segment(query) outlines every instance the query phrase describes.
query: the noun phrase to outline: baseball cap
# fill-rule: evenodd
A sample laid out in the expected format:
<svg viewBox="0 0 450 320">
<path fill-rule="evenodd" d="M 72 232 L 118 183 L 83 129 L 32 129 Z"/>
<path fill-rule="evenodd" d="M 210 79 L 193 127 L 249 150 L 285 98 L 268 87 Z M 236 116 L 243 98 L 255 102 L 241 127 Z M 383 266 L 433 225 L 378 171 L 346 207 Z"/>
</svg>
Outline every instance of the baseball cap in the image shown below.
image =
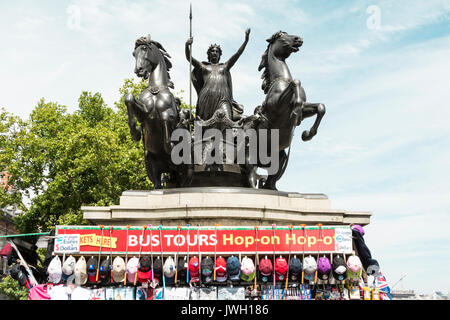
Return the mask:
<svg viewBox="0 0 450 320">
<path fill-rule="evenodd" d="M 283 257 L 279 257 L 275 259 L 275 277 L 277 281 L 282 281 L 286 279 L 286 276 L 288 268 L 288 264 L 285 258 Z"/>
<path fill-rule="evenodd" d="M 185 282 L 186 279 L 187 267 L 188 266 L 187 257 L 186 256 L 178 258 L 177 271 L 178 274 L 176 278 L 180 280 L 180 282 Z"/>
<path fill-rule="evenodd" d="M 259 270 L 261 275 L 261 279 L 263 282 L 267 282 L 268 281 L 268 277 L 272 274 L 273 270 L 273 265 L 271 260 L 266 257 L 260 260 L 259 266 Z"/>
<path fill-rule="evenodd" d="M 357 279 L 361 276 L 362 272 L 362 264 L 358 256 L 355 255 L 351 255 L 347 260 L 347 266 L 348 270 L 347 271 L 347 275 L 348 277 L 353 279 Z"/>
<path fill-rule="evenodd" d="M 106 284 L 106 283 L 110 282 L 110 264 L 111 266 L 110 258 L 108 257 L 102 261 L 100 266 L 99 269 L 99 277 L 102 284 Z"/>
<path fill-rule="evenodd" d="M 289 265 L 289 275 L 291 280 L 293 281 L 297 281 L 299 278 L 299 276 L 302 271 L 302 264 L 300 259 L 296 257 L 294 257 L 290 260 Z"/>
<path fill-rule="evenodd" d="M 222 256 L 219 256 L 216 260 L 215 264 L 216 274 L 216 281 L 220 282 L 224 282 L 227 280 L 227 276 L 226 261 Z"/>
<path fill-rule="evenodd" d="M 19 264 L 14 264 L 9 272 L 10 276 L 14 279 L 18 281 L 21 286 L 24 286 L 27 282 L 27 273 L 25 267 Z"/>
<path fill-rule="evenodd" d="M 167 257 L 163 266 L 163 272 L 166 279 L 169 279 L 174 278 L 176 270 L 175 262 L 171 256 Z"/>
<path fill-rule="evenodd" d="M 76 263 L 75 266 L 74 270 L 75 280 L 76 285 L 79 286 L 86 284 L 88 276 L 87 277 L 86 262 L 85 257 L 81 256 Z"/>
<path fill-rule="evenodd" d="M 317 263 L 314 257 L 310 256 L 308 256 L 304 258 L 303 263 L 304 278 L 309 281 L 313 281 L 314 279 L 315 273 L 317 269 Z"/>
<path fill-rule="evenodd" d="M 98 266 L 98 262 L 96 258 L 92 256 L 92 257 L 89 258 L 87 262 L 87 267 L 88 281 L 91 283 L 96 283 L 96 275 Z"/>
<path fill-rule="evenodd" d="M 159 281 L 162 279 L 163 267 L 162 259 L 158 256 L 153 262 L 153 277 Z"/>
<path fill-rule="evenodd" d="M 328 258 L 326 257 L 320 257 L 318 260 L 317 264 L 318 276 L 321 280 L 328 280 L 331 269 L 332 269 L 331 264 Z"/>
<path fill-rule="evenodd" d="M 353 225 L 352 224 L 351 229 L 357 231 L 362 235 L 366 234 L 365 233 L 365 232 L 362 226 L 360 225 Z"/>
<path fill-rule="evenodd" d="M 213 280 L 212 275 L 213 277 L 214 263 L 213 259 L 209 257 L 206 257 L 202 259 L 201 264 L 201 271 L 202 281 L 205 283 L 209 283 Z"/>
<path fill-rule="evenodd" d="M 69 256 L 64 262 L 62 268 L 62 278 L 65 282 L 66 281 L 68 277 L 74 273 L 75 266 L 76 262 L 76 260 L 73 256 Z"/>
<path fill-rule="evenodd" d="M 252 259 L 248 258 L 249 257 L 245 257 L 242 259 L 241 266 L 241 279 L 248 282 L 253 280 L 256 274 L 256 269 Z"/>
<path fill-rule="evenodd" d="M 118 283 L 122 283 L 124 281 L 125 271 L 126 269 L 125 262 L 122 257 L 118 256 L 114 258 L 113 263 L 113 278 L 114 282 Z"/>
<path fill-rule="evenodd" d="M 199 276 L 200 267 L 198 258 L 195 256 L 190 258 L 188 266 L 189 271 L 189 275 L 193 282 L 197 282 L 201 279 L 199 279 L 200 274 Z"/>
<path fill-rule="evenodd" d="M 139 265 L 137 271 L 138 276 L 137 277 L 137 281 L 141 283 L 151 280 L 152 280 L 151 269 L 151 261 L 149 256 L 144 256 L 139 259 Z"/>
<path fill-rule="evenodd" d="M 368 266 L 366 270 L 366 271 L 368 275 L 375 275 L 379 274 L 380 270 L 380 267 L 376 259 L 370 258 L 368 262 Z"/>
<path fill-rule="evenodd" d="M 139 264 L 139 260 L 137 257 L 133 257 L 127 261 L 127 279 L 129 282 L 134 283 L 135 276 L 138 271 Z"/>
<path fill-rule="evenodd" d="M 342 281 L 346 279 L 347 277 L 347 269 L 345 261 L 343 257 L 339 255 L 333 258 L 333 263 L 332 267 L 333 271 L 333 276 L 335 280 Z"/>
<path fill-rule="evenodd" d="M 55 256 L 51 261 L 47 269 L 48 275 L 48 281 L 52 283 L 57 284 L 61 281 L 62 275 L 62 270 L 61 261 L 59 257 L 60 256 Z"/>
<path fill-rule="evenodd" d="M 232 255 L 233 256 L 228 257 L 226 264 L 227 274 L 228 272 L 229 279 L 233 281 L 237 281 L 240 280 L 241 264 L 236 256 Z"/>
</svg>

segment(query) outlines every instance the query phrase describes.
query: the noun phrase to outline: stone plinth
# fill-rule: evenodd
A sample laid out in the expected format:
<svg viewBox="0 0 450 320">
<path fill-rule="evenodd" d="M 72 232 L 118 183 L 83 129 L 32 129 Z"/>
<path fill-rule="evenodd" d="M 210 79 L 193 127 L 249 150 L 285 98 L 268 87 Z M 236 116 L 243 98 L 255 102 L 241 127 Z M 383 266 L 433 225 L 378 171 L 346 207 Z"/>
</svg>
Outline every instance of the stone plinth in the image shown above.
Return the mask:
<svg viewBox="0 0 450 320">
<path fill-rule="evenodd" d="M 120 204 L 107 207 L 99 207 L 85 206 L 81 208 L 85 219 L 96 225 L 143 225 L 147 224 L 173 226 L 190 224 L 203 226 L 219 224 L 223 226 L 247 225 L 246 226 L 277 224 L 282 225 L 297 225 L 304 224 L 311 225 L 319 223 L 326 225 L 348 225 L 352 223 L 363 225 L 369 224 L 371 213 L 331 209 L 331 202 L 325 194 L 306 194 L 291 192 L 284 192 L 245 188 L 232 188 L 208 187 L 206 188 L 186 188 L 145 191 L 125 191 L 120 198 Z"/>
</svg>

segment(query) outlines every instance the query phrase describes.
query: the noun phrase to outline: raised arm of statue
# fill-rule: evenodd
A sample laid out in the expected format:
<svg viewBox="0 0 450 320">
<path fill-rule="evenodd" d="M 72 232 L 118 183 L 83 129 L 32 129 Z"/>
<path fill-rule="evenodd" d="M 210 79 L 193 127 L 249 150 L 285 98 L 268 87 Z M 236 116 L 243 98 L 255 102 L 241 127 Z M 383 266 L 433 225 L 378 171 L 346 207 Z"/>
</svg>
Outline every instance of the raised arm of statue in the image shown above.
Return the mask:
<svg viewBox="0 0 450 320">
<path fill-rule="evenodd" d="M 245 33 L 245 40 L 244 42 L 238 50 L 226 63 L 228 69 L 231 69 L 239 58 L 243 52 L 247 44 L 249 39 L 249 35 L 251 30 L 252 29 L 248 28 Z"/>
<path fill-rule="evenodd" d="M 190 51 L 190 47 L 193 41 L 193 39 L 192 37 L 188 39 L 185 46 L 185 54 L 188 61 L 190 61 L 190 56 L 191 52 Z M 192 57 L 192 63 L 195 68 L 197 68 L 201 66 L 201 63 L 199 61 Z"/>
</svg>

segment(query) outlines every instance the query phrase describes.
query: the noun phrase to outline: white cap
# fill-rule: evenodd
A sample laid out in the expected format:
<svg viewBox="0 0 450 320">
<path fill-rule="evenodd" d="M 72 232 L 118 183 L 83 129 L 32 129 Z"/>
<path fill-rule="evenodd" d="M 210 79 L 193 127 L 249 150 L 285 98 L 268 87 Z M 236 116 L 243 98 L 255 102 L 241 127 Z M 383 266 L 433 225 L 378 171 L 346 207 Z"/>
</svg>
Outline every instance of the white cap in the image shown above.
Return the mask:
<svg viewBox="0 0 450 320">
<path fill-rule="evenodd" d="M 310 280 L 310 281 L 314 279 L 314 274 L 317 269 L 317 263 L 314 257 L 310 256 L 308 256 L 304 258 L 303 262 L 303 266 L 304 276 L 306 280 Z"/>
<path fill-rule="evenodd" d="M 113 280 L 118 283 L 120 283 L 124 281 L 124 278 L 126 269 L 125 262 L 122 257 L 118 256 L 114 258 L 113 263 L 113 268 L 112 272 L 113 276 Z"/>
<path fill-rule="evenodd" d="M 78 286 L 86 284 L 88 278 L 87 275 L 86 261 L 84 257 L 82 255 L 78 260 L 75 265 L 74 273 L 75 277 L 75 282 Z"/>
<path fill-rule="evenodd" d="M 65 261 L 63 264 L 62 269 L 62 273 L 63 271 L 64 275 L 68 276 L 72 274 L 73 274 L 75 268 L 76 260 L 73 256 L 69 256 Z"/>
<path fill-rule="evenodd" d="M 172 257 L 170 255 L 165 261 L 163 268 L 164 276 L 168 278 L 171 278 L 175 276 L 176 266 L 174 261 Z"/>
<path fill-rule="evenodd" d="M 61 262 L 59 256 L 55 256 L 51 261 L 49 265 L 47 270 L 48 274 L 48 281 L 52 283 L 57 284 L 61 281 L 62 273 L 62 269 Z"/>
<path fill-rule="evenodd" d="M 255 266 L 252 259 L 248 258 L 249 257 L 244 257 L 242 260 L 241 265 L 241 269 L 242 273 L 248 276 L 249 275 L 253 274 L 255 271 Z"/>
</svg>

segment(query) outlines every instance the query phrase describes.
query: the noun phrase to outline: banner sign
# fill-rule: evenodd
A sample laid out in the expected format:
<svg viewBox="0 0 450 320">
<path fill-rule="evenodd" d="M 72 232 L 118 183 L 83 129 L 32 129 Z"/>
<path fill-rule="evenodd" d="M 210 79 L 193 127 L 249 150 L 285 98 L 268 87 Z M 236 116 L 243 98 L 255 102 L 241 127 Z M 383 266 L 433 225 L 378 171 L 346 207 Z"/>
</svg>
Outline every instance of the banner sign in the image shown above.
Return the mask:
<svg viewBox="0 0 450 320">
<path fill-rule="evenodd" d="M 56 226 L 56 236 L 69 235 L 79 236 L 79 254 L 93 254 L 98 253 L 101 247 L 103 252 L 112 252 L 116 254 L 140 254 L 161 253 L 161 239 L 163 254 L 187 253 L 222 254 L 244 253 L 249 254 L 255 253 L 256 246 L 259 254 L 279 253 L 293 254 L 306 253 L 352 253 L 352 234 L 349 226 L 299 227 L 294 227 L 291 231 L 290 227 L 258 227 L 258 231 L 253 227 L 183 227 L 179 229 L 175 227 L 151 227 L 145 229 L 141 227 L 132 227 L 128 228 L 115 226 L 110 230 L 108 226 L 103 229 L 103 237 L 101 227 L 63 226 Z M 56 250 L 56 241 L 55 246 L 55 253 L 63 253 Z"/>
<path fill-rule="evenodd" d="M 65 234 L 61 235 L 57 235 L 55 241 L 54 249 L 55 253 L 78 253 L 80 250 L 80 234 Z"/>
</svg>

